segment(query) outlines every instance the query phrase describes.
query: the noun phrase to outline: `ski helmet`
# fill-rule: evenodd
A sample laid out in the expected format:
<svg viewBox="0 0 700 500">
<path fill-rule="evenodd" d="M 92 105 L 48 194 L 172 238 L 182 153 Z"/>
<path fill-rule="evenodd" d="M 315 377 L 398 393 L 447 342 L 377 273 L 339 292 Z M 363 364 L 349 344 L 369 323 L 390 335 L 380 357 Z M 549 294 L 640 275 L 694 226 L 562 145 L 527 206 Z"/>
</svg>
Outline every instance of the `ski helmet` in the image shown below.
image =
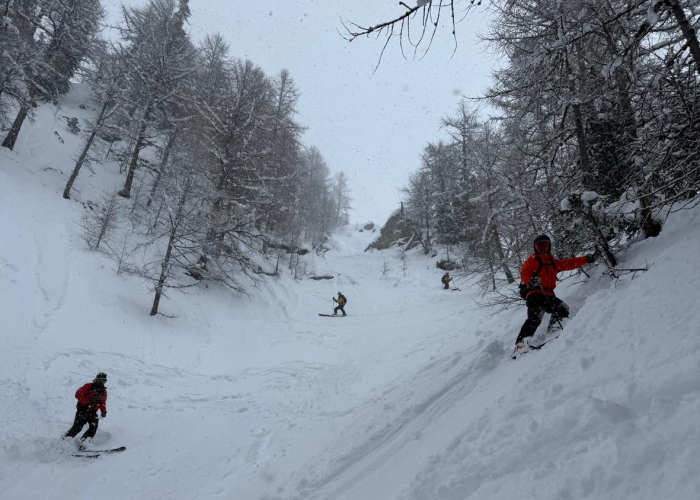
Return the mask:
<svg viewBox="0 0 700 500">
<path fill-rule="evenodd" d="M 343 294 L 340 292 L 338 292 L 338 296 L 341 296 Z"/>
<path fill-rule="evenodd" d="M 105 373 L 101 372 L 97 374 L 95 378 L 95 381 L 98 381 L 107 382 L 107 376 Z"/>
<path fill-rule="evenodd" d="M 551 250 L 551 241 L 549 237 L 545 234 L 536 237 L 534 241 L 534 251 L 537 253 L 549 253 Z"/>
</svg>

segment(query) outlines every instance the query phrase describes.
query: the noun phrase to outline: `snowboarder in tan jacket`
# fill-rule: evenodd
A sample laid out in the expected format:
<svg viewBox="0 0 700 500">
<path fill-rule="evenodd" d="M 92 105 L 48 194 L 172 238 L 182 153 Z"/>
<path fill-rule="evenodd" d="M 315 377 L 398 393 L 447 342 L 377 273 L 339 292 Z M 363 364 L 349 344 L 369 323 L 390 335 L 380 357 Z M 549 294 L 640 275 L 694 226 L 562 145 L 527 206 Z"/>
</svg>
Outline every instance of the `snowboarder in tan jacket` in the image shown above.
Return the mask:
<svg viewBox="0 0 700 500">
<path fill-rule="evenodd" d="M 453 280 L 452 279 L 447 271 L 443 276 L 442 275 L 441 281 L 443 285 L 446 290 L 450 288 L 450 287 L 449 283 Z"/>
<path fill-rule="evenodd" d="M 338 306 L 334 308 L 334 315 L 336 315 L 339 309 L 341 311 L 343 316 L 347 316 L 344 310 L 344 306 L 346 305 L 347 301 L 346 297 L 340 292 L 338 292 L 338 298 L 333 298 L 333 301 L 338 304 Z"/>
</svg>

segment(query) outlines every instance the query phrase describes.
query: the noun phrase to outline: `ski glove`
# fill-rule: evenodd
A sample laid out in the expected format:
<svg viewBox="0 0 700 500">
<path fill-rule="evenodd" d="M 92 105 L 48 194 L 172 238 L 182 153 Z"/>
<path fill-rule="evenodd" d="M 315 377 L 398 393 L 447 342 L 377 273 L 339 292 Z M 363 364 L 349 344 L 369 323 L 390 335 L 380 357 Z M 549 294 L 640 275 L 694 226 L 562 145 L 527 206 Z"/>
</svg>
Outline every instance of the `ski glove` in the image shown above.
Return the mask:
<svg viewBox="0 0 700 500">
<path fill-rule="evenodd" d="M 536 288 L 541 286 L 541 279 L 539 276 L 535 276 L 530 280 L 529 285 L 529 287 L 532 288 Z"/>
<path fill-rule="evenodd" d="M 590 254 L 586 256 L 587 263 L 594 263 L 596 259 L 596 255 L 594 254 Z"/>
<path fill-rule="evenodd" d="M 107 414 L 106 410 L 105 412 L 104 410 L 101 414 L 102 418 L 105 418 Z"/>
<path fill-rule="evenodd" d="M 527 295 L 527 294 L 529 291 L 528 286 L 523 283 L 522 282 L 519 286 L 519 292 L 520 296 L 522 299 L 526 299 Z"/>
</svg>

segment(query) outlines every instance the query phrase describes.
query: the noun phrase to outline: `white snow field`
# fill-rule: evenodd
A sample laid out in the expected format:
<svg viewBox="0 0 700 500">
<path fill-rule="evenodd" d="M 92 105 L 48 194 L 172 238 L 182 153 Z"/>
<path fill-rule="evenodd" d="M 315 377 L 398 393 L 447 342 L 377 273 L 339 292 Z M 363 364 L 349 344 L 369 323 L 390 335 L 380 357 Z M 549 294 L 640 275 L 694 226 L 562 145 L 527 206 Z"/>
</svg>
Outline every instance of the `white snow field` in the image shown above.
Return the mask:
<svg viewBox="0 0 700 500">
<path fill-rule="evenodd" d="M 81 173 L 72 202 L 60 197 L 81 139 L 68 131 L 63 116 L 84 116 L 85 91 L 78 88 L 57 108 L 45 105 L 22 131 L 14 152 L 0 151 L 0 499 L 201 500 L 437 500 L 700 499 L 700 209 L 671 214 L 660 237 L 642 242 L 621 258 L 620 267 L 650 266 L 647 272 L 615 282 L 602 273 L 602 266 L 588 266 L 589 277 L 573 277 L 557 289 L 573 312 L 560 339 L 513 362 L 509 354 L 525 314 L 524 308 L 495 315 L 477 306 L 478 292 L 466 282 L 458 293 L 443 291 L 434 261 L 413 250 L 405 277 L 392 252 L 362 252 L 376 233 L 343 227 L 326 256 L 309 260 L 310 270 L 336 275 L 330 281 L 272 279 L 245 298 L 214 287 L 162 301 L 161 311 L 176 318 L 148 316 L 152 297 L 139 279 L 115 275 L 107 258 L 86 248 L 77 225 L 84 201 L 96 199 L 100 189 L 123 183 L 115 164 L 94 165 L 95 174 Z M 102 371 L 108 373 L 108 416 L 101 422 L 93 448 L 127 446 L 127 451 L 90 460 L 69 456 L 74 445 L 59 439 L 73 421 L 76 389 Z M 347 318 L 323 318 L 339 290 L 348 297 Z M 392 270 L 382 277 L 384 258 Z"/>
</svg>

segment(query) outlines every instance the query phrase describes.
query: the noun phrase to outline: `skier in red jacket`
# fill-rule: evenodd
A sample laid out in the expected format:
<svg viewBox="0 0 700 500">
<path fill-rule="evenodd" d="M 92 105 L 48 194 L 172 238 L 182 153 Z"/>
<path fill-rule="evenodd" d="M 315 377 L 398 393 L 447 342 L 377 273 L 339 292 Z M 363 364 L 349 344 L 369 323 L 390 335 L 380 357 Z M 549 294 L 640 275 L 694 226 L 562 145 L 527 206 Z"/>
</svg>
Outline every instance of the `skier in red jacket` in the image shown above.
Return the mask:
<svg viewBox="0 0 700 500">
<path fill-rule="evenodd" d="M 534 335 L 541 322 L 545 312 L 550 313 L 549 330 L 553 329 L 562 319 L 569 317 L 569 308 L 563 301 L 554 295 L 557 273 L 576 269 L 584 265 L 595 261 L 595 255 L 591 255 L 569 259 L 557 260 L 551 253 L 551 241 L 547 235 L 541 235 L 534 239 L 534 253 L 524 262 L 521 272 L 520 294 L 526 301 L 528 312 L 528 318 L 523 325 L 516 341 L 513 357 L 528 350 L 529 346 L 526 339 Z"/>
<path fill-rule="evenodd" d="M 98 409 L 104 419 L 107 413 L 106 409 L 107 391 L 105 387 L 107 380 L 107 375 L 104 373 L 98 373 L 92 383 L 86 384 L 76 391 L 75 397 L 78 401 L 77 406 L 77 410 L 73 426 L 67 431 L 63 438 L 68 437 L 73 438 L 81 431 L 85 424 L 90 425 L 81 438 L 81 442 L 94 437 L 98 427 Z"/>
</svg>

